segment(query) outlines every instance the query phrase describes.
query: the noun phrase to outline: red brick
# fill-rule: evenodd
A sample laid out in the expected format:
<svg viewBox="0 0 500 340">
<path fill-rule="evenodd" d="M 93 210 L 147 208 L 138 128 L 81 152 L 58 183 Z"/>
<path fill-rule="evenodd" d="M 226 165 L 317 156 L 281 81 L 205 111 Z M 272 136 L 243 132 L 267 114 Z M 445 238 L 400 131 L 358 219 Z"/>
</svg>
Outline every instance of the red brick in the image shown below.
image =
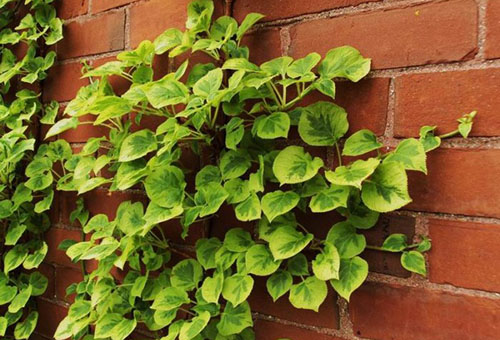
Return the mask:
<svg viewBox="0 0 500 340">
<path fill-rule="evenodd" d="M 500 225 L 432 219 L 428 223 L 433 246 L 429 256 L 430 266 L 430 281 L 438 283 L 447 283 L 462 287 L 500 292 L 500 250 Z"/>
<path fill-rule="evenodd" d="M 428 177 L 421 173 L 411 172 L 409 181 L 410 193 L 414 201 L 409 207 L 412 210 L 449 213 L 494 217 L 500 217 L 500 208 L 498 204 L 500 200 L 500 190 L 498 190 L 498 175 L 500 171 L 500 150 L 474 149 L 440 149 L 431 152 L 428 156 Z"/>
<path fill-rule="evenodd" d="M 478 113 L 471 135 L 476 136 L 500 136 L 500 121 L 498 117 L 498 108 L 500 104 L 500 68 L 489 69 L 405 75 L 396 79 L 396 106 L 394 132 L 396 136 L 418 136 L 419 128 L 424 125 L 439 125 L 439 132 L 449 132 L 458 128 L 456 120 L 464 114 L 477 109 Z"/>
<path fill-rule="evenodd" d="M 380 1 L 382 0 L 339 0 L 335 1 L 327 0 L 314 0 L 310 1 L 294 0 L 281 0 L 267 1 L 245 0 L 238 0 L 234 2 L 234 7 L 233 11 L 235 17 L 240 23 L 246 15 L 253 12 L 260 13 L 265 15 L 264 21 L 269 21 L 297 16 L 305 14 L 315 13 L 331 9 L 358 5 L 363 3 Z"/>
<path fill-rule="evenodd" d="M 119 191 L 111 192 L 104 190 L 95 190 L 85 194 L 85 205 L 91 216 L 99 214 L 106 214 L 110 220 L 115 220 L 116 212 L 120 204 L 125 201 L 139 202 L 143 203 L 145 209 L 146 207 L 147 199 L 145 194 L 127 191 Z"/>
<path fill-rule="evenodd" d="M 52 339 L 56 329 L 60 322 L 67 314 L 67 308 L 53 302 L 43 299 L 38 299 L 37 301 L 39 313 L 38 323 L 36 328 L 36 332 L 48 337 Z"/>
<path fill-rule="evenodd" d="M 63 19 L 67 19 L 83 15 L 87 13 L 89 0 L 56 0 L 56 8 L 58 16 Z"/>
<path fill-rule="evenodd" d="M 355 334 L 364 338 L 377 339 L 408 340 L 421 340 L 425 339 L 440 340 L 448 340 L 452 339 L 461 340 L 490 340 L 497 339 L 500 331 L 500 300 L 462 295 L 425 289 L 372 283 L 367 283 L 353 294 L 350 305 L 350 312 Z"/>
<path fill-rule="evenodd" d="M 288 299 L 288 294 L 286 294 L 274 302 L 268 293 L 266 287 L 266 278 L 259 277 L 255 277 L 255 284 L 254 289 L 249 298 L 249 302 L 253 311 L 272 316 L 285 320 L 299 323 L 307 325 L 335 329 L 339 329 L 339 314 L 336 299 L 336 295 L 330 287 L 327 297 L 319 309 L 319 312 L 294 308 L 290 303 Z"/>
<path fill-rule="evenodd" d="M 190 0 L 152 0 L 145 2 L 141 2 L 131 7 L 130 12 L 130 43 L 132 47 L 138 46 L 141 41 L 146 40 L 154 40 L 160 34 L 169 28 L 177 28 L 183 31 L 185 28 L 185 24 L 187 17 L 187 6 Z M 214 1 L 216 10 L 215 11 L 214 17 L 220 16 L 222 12 L 221 1 Z"/>
<path fill-rule="evenodd" d="M 63 240 L 69 239 L 77 241 L 81 241 L 81 235 L 80 231 L 76 230 L 70 230 L 53 227 L 46 232 L 45 236 L 45 240 L 48 246 L 48 252 L 45 261 L 49 263 L 53 263 L 64 266 L 76 268 L 79 268 L 79 265 L 71 262 L 64 251 L 58 249 L 58 247 Z"/>
<path fill-rule="evenodd" d="M 255 321 L 254 328 L 255 326 L 256 339 L 263 340 L 274 340 L 278 339 L 301 340 L 309 339 L 320 340 L 341 340 L 341 338 L 315 332 L 315 331 L 290 325 L 281 324 L 275 322 L 259 319 Z"/>
<path fill-rule="evenodd" d="M 96 13 L 110 9 L 115 8 L 129 4 L 137 1 L 139 0 L 97 0 L 99 1 L 94 1 L 92 5 L 92 13 Z"/>
<path fill-rule="evenodd" d="M 282 55 L 280 28 L 270 28 L 272 29 L 261 30 L 253 32 L 245 36 L 242 40 L 242 45 L 249 47 L 249 59 L 253 62 L 259 65 L 271 59 L 278 57 Z"/>
<path fill-rule="evenodd" d="M 57 45 L 56 50 L 60 59 L 64 59 L 120 50 L 124 48 L 124 40 L 125 12 L 122 10 L 101 15 L 85 20 L 74 21 L 65 26 L 64 35 L 65 38 Z"/>
<path fill-rule="evenodd" d="M 371 13 L 355 15 L 350 15 L 301 23 L 291 29 L 291 42 L 290 53 L 295 57 L 300 57 L 314 51 L 324 54 L 331 48 L 344 45 L 351 45 L 359 49 L 364 56 L 372 58 L 374 68 L 378 69 L 419 65 L 471 59 L 477 49 L 477 9 L 474 0 L 456 0 L 399 9 L 379 11 Z"/>
<path fill-rule="evenodd" d="M 44 81 L 43 96 L 44 101 L 47 102 L 51 100 L 61 101 L 68 101 L 74 98 L 81 87 L 88 85 L 88 79 L 81 79 L 82 72 L 81 74 L 82 65 L 78 62 L 74 62 L 70 63 L 56 65 L 49 70 L 48 78 Z"/>
<path fill-rule="evenodd" d="M 83 281 L 83 276 L 81 270 L 77 270 L 75 269 L 62 266 L 58 266 L 56 269 L 55 279 L 56 277 L 55 286 L 55 294 L 56 298 L 62 301 L 71 302 L 74 300 L 74 296 L 66 297 L 66 288 L 73 283 L 77 283 Z"/>
<path fill-rule="evenodd" d="M 495 0 L 489 0 L 488 2 L 486 16 L 486 36 L 485 53 L 487 58 L 496 58 L 500 57 L 500 46 L 498 42 L 500 41 L 500 2 Z"/>
</svg>

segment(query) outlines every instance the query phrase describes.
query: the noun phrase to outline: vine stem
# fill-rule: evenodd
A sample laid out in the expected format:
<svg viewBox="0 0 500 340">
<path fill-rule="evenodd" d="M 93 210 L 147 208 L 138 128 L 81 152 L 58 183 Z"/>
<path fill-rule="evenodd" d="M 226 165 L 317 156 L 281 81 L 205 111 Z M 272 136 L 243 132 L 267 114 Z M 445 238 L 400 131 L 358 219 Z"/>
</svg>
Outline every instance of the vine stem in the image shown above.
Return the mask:
<svg viewBox="0 0 500 340">
<path fill-rule="evenodd" d="M 442 139 L 449 138 L 453 137 L 459 134 L 459 130 L 457 130 L 459 129 L 455 130 L 451 132 L 444 134 L 437 136 Z"/>
<path fill-rule="evenodd" d="M 342 166 L 342 158 L 339 145 L 337 144 L 339 143 L 335 143 L 335 146 L 338 159 L 339 165 L 340 166 Z"/>
</svg>

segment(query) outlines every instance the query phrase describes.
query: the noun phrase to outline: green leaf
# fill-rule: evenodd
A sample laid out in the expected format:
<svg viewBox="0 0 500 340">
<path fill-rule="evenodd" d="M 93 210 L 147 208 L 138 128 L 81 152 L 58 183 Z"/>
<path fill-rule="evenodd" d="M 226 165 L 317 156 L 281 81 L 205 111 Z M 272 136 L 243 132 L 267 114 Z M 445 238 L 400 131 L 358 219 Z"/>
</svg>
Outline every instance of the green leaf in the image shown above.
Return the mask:
<svg viewBox="0 0 500 340">
<path fill-rule="evenodd" d="M 172 272 L 171 281 L 172 286 L 181 288 L 185 290 L 190 290 L 196 287 L 201 280 L 203 276 L 203 271 L 200 263 L 195 260 L 191 259 L 188 259 L 181 261 L 172 268 Z"/>
<path fill-rule="evenodd" d="M 249 273 L 260 276 L 268 276 L 275 272 L 279 268 L 281 261 L 275 261 L 271 252 L 267 246 L 261 244 L 257 244 L 248 249 L 245 256 L 246 266 Z"/>
<path fill-rule="evenodd" d="M 237 146 L 243 138 L 245 132 L 244 123 L 243 119 L 237 117 L 233 117 L 226 126 L 226 133 L 225 144 L 228 149 L 236 150 Z"/>
<path fill-rule="evenodd" d="M 336 86 L 334 82 L 330 79 L 323 78 L 319 78 L 316 82 L 313 83 L 315 89 L 316 89 L 323 94 L 332 98 L 333 99 L 335 99 L 336 93 Z"/>
<path fill-rule="evenodd" d="M 239 178 L 235 178 L 228 181 L 224 183 L 224 188 L 227 192 L 229 196 L 228 195 L 227 202 L 230 204 L 234 204 L 242 202 L 250 196 L 249 181 L 243 180 Z M 260 200 L 259 202 L 259 210 L 260 208 Z"/>
<path fill-rule="evenodd" d="M 400 252 L 406 249 L 407 245 L 407 236 L 403 234 L 391 234 L 390 236 L 385 239 L 381 249 L 383 249 L 387 251 L 394 252 Z"/>
<path fill-rule="evenodd" d="M 223 70 L 227 69 L 232 70 L 243 70 L 249 72 L 256 72 L 260 71 L 259 67 L 244 58 L 233 58 L 227 60 L 222 67 Z"/>
<path fill-rule="evenodd" d="M 275 112 L 268 116 L 267 115 L 263 115 L 259 117 L 255 120 L 254 125 L 252 131 L 259 137 L 263 139 L 274 139 L 282 137 L 287 138 L 290 127 L 290 119 L 287 113 L 281 112 Z"/>
<path fill-rule="evenodd" d="M 244 252 L 248 250 L 254 243 L 251 236 L 249 232 L 246 231 L 241 228 L 231 228 L 226 234 L 224 240 L 224 246 L 229 250 L 233 252 Z"/>
<path fill-rule="evenodd" d="M 441 145 L 441 138 L 437 136 L 433 135 L 436 128 L 436 126 L 423 126 L 420 130 L 419 136 L 420 134 L 419 142 L 423 145 L 425 152 L 428 152 L 433 150 L 437 148 Z"/>
<path fill-rule="evenodd" d="M 220 322 L 217 324 L 217 328 L 220 334 L 224 336 L 228 336 L 241 333 L 244 329 L 253 326 L 253 322 L 250 308 L 249 303 L 245 301 L 235 308 L 229 301 L 226 306 L 221 316 Z"/>
<path fill-rule="evenodd" d="M 31 296 L 32 291 L 32 287 L 28 285 L 28 287 L 20 291 L 18 295 L 12 300 L 7 310 L 11 313 L 16 313 L 20 310 L 25 307 L 26 304 Z"/>
<path fill-rule="evenodd" d="M 68 317 L 69 317 L 74 321 L 78 320 L 84 317 L 90 313 L 92 306 L 91 308 L 91 303 L 90 301 L 82 300 L 77 300 L 71 305 L 69 310 L 68 313 Z"/>
<path fill-rule="evenodd" d="M 218 249 L 223 245 L 218 238 L 212 237 L 214 238 L 206 239 L 202 238 L 196 242 L 196 251 L 197 259 L 202 266 L 206 269 L 211 269 L 216 268 L 215 258 L 215 254 Z"/>
<path fill-rule="evenodd" d="M 146 163 L 144 159 L 139 159 L 129 162 L 121 163 L 115 176 L 114 184 L 118 190 L 125 190 L 130 188 L 135 185 L 144 177 L 148 174 L 148 169 Z"/>
<path fill-rule="evenodd" d="M 411 138 L 412 139 L 407 139 L 400 142 L 395 151 L 388 155 L 384 162 L 398 162 L 402 164 L 406 170 L 415 170 L 420 171 L 426 174 L 427 172 L 426 159 L 426 155 L 425 150 L 422 144 L 418 140 Z"/>
<path fill-rule="evenodd" d="M 332 103 L 320 101 L 313 104 L 305 108 L 302 113 L 299 121 L 298 130 L 301 138 L 308 144 L 314 146 L 331 146 L 338 142 L 339 139 L 345 135 L 348 130 L 349 126 L 347 119 L 347 112 L 342 108 Z"/>
<path fill-rule="evenodd" d="M 30 274 L 28 281 L 29 285 L 32 287 L 32 291 L 31 295 L 34 296 L 39 296 L 43 294 L 45 292 L 48 285 L 48 281 L 47 277 L 46 277 L 39 272 L 35 271 Z"/>
<path fill-rule="evenodd" d="M 187 103 L 189 92 L 186 86 L 182 83 L 174 79 L 170 78 L 166 78 L 155 82 L 146 84 L 142 88 L 148 100 L 154 108 L 159 109 L 171 105 L 183 104 Z"/>
<path fill-rule="evenodd" d="M 136 320 L 129 320 L 125 318 L 120 314 L 116 313 L 105 313 L 101 318 L 97 320 L 94 334 L 95 338 L 106 338 L 110 337 L 114 340 L 123 340 L 135 329 L 136 325 Z"/>
<path fill-rule="evenodd" d="M 305 235 L 297 231 L 294 227 L 288 226 L 284 226 L 279 228 L 271 234 L 269 242 L 269 246 L 275 260 L 286 259 L 292 257 L 297 254 L 305 248 L 310 242 L 313 238 L 313 234 L 307 234 Z"/>
<path fill-rule="evenodd" d="M 264 213 L 271 223 L 276 216 L 282 215 L 292 210 L 298 203 L 300 199 L 299 195 L 292 191 L 285 192 L 278 190 L 267 194 L 262 197 L 262 209 Z"/>
<path fill-rule="evenodd" d="M 351 258 L 363 252 L 366 246 L 366 240 L 364 236 L 356 233 L 356 228 L 349 223 L 344 221 L 335 224 L 329 231 L 327 236 L 326 241 L 332 244 L 336 247 L 341 258 Z"/>
<path fill-rule="evenodd" d="M 181 31 L 175 28 L 170 28 L 161 34 L 154 40 L 155 52 L 157 54 L 162 54 L 175 47 L 181 44 L 183 35 Z"/>
<path fill-rule="evenodd" d="M 128 135 L 123 142 L 120 149 L 119 162 L 127 162 L 135 160 L 144 156 L 150 152 L 155 151 L 157 148 L 156 138 L 153 132 L 147 129 L 144 129 Z"/>
<path fill-rule="evenodd" d="M 1 285 L 0 288 L 0 305 L 4 305 L 10 302 L 16 297 L 17 293 L 17 288 L 14 286 Z"/>
<path fill-rule="evenodd" d="M 244 150 L 230 150 L 223 155 L 220 161 L 220 165 L 219 166 L 222 174 L 222 178 L 226 180 L 240 177 L 245 174 L 251 165 L 251 160 L 249 154 Z"/>
<path fill-rule="evenodd" d="M 5 238 L 5 245 L 9 246 L 14 245 L 16 244 L 19 239 L 23 234 L 27 227 L 23 224 L 19 224 L 15 225 L 10 225 L 6 235 Z"/>
<path fill-rule="evenodd" d="M 52 173 L 49 172 L 45 174 L 40 174 L 30 178 L 26 183 L 25 181 L 25 186 L 34 191 L 40 191 L 45 189 L 49 187 L 53 182 L 53 177 Z"/>
<path fill-rule="evenodd" d="M 198 189 L 209 184 L 210 183 L 214 182 L 212 183 L 220 184 L 222 181 L 221 174 L 219 168 L 213 165 L 208 165 L 204 167 L 196 174 L 195 183 L 195 185 Z"/>
<path fill-rule="evenodd" d="M 312 262 L 312 269 L 314 274 L 318 279 L 326 281 L 339 278 L 340 260 L 339 254 L 336 248 L 331 243 L 326 243 L 323 252 L 318 254 Z"/>
<path fill-rule="evenodd" d="M 310 202 L 309 206 L 312 212 L 317 213 L 327 212 L 335 209 L 339 207 L 347 207 L 347 201 L 349 197 L 350 189 L 346 186 L 331 185 L 330 187 L 321 191 L 317 194 L 313 196 Z"/>
<path fill-rule="evenodd" d="M 340 265 L 339 280 L 331 280 L 330 282 L 332 286 L 338 294 L 344 298 L 349 301 L 352 292 L 356 290 L 365 280 L 368 274 L 368 262 L 357 256 L 350 259 L 342 259 Z"/>
<path fill-rule="evenodd" d="M 17 324 L 14 331 L 14 335 L 16 339 L 28 339 L 34 331 L 38 321 L 38 316 L 39 316 L 38 312 L 34 311 L 32 311 L 23 321 Z"/>
<path fill-rule="evenodd" d="M 119 247 L 120 243 L 112 237 L 108 237 L 104 239 L 99 244 L 93 247 L 88 250 L 80 256 L 79 260 L 89 260 L 91 259 L 102 260 L 115 252 Z M 125 229 L 130 232 L 126 227 L 121 226 L 120 229 Z"/>
<path fill-rule="evenodd" d="M 356 156 L 361 155 L 374 150 L 381 148 L 384 144 L 378 142 L 375 134 L 369 130 L 364 129 L 358 131 L 350 136 L 345 142 L 342 154 L 348 156 Z"/>
<path fill-rule="evenodd" d="M 185 290 L 178 287 L 168 287 L 163 289 L 159 292 L 155 298 L 151 308 L 156 310 L 169 311 L 177 308 L 185 304 L 190 302 L 188 295 Z"/>
<path fill-rule="evenodd" d="M 192 318 L 188 321 L 184 323 L 181 328 L 179 336 L 179 340 L 189 340 L 194 338 L 202 332 L 202 331 L 207 325 L 211 317 L 210 312 L 204 311 L 197 316 Z"/>
<path fill-rule="evenodd" d="M 15 247 L 9 250 L 6 254 L 4 258 L 4 273 L 6 274 L 12 270 L 20 266 L 28 255 L 28 251 L 26 247 L 23 246 L 25 245 L 16 245 Z"/>
<path fill-rule="evenodd" d="M 84 193 L 88 192 L 102 185 L 110 182 L 110 180 L 102 177 L 95 177 L 86 181 L 82 184 L 78 186 L 78 194 L 80 195 Z"/>
<path fill-rule="evenodd" d="M 362 192 L 362 199 L 365 205 L 370 209 L 379 212 L 386 212 L 396 210 L 411 202 L 411 198 L 409 197 L 407 185 L 407 176 L 402 164 L 395 162 L 384 162 L 383 164 L 379 165 L 373 174 L 369 182 L 363 183 Z"/>
<path fill-rule="evenodd" d="M 273 173 L 281 184 L 292 184 L 304 182 L 315 176 L 318 171 L 324 164 L 320 158 L 316 157 L 313 158 L 309 153 L 305 152 L 303 147 L 297 146 L 289 146 L 281 151 L 276 157 L 273 164 Z"/>
<path fill-rule="evenodd" d="M 8 326 L 8 320 L 4 317 L 0 317 L 0 336 L 4 337 Z"/>
<path fill-rule="evenodd" d="M 195 95 L 205 98 L 208 100 L 214 99 L 213 98 L 218 91 L 222 84 L 223 73 L 222 69 L 218 68 L 210 71 L 196 82 L 193 87 L 193 91 Z"/>
<path fill-rule="evenodd" d="M 160 206 L 166 208 L 171 208 L 180 205 L 184 198 L 184 191 L 186 184 L 182 170 L 174 166 L 168 165 L 156 169 L 149 175 L 147 177 L 144 183 L 147 194 L 151 201 Z"/>
<path fill-rule="evenodd" d="M 289 299 L 292 305 L 296 308 L 313 310 L 318 312 L 320 306 L 326 298 L 328 292 L 326 283 L 320 280 L 314 276 L 312 276 L 297 284 L 291 286 L 290 292 Z"/>
<path fill-rule="evenodd" d="M 249 13 L 244 19 L 240 25 L 237 31 L 237 41 L 240 41 L 243 36 L 253 25 L 264 17 L 264 15 L 257 13 Z"/>
<path fill-rule="evenodd" d="M 278 270 L 277 272 L 270 276 L 266 283 L 266 287 L 274 302 L 289 291 L 292 285 L 293 281 L 292 276 L 289 272 L 282 270 Z"/>
<path fill-rule="evenodd" d="M 168 311 L 162 310 L 155 310 L 153 316 L 154 323 L 157 325 L 157 328 L 163 328 L 171 324 L 173 320 L 177 317 L 177 313 L 178 309 L 173 309 Z M 150 329 L 153 327 L 149 327 Z"/>
<path fill-rule="evenodd" d="M 138 202 L 132 204 L 129 200 L 125 202 L 121 203 L 117 210 L 116 215 L 116 220 L 118 228 L 122 231 L 127 235 L 132 235 L 138 233 L 142 228 L 145 224 L 143 209 L 142 203 Z"/>
<path fill-rule="evenodd" d="M 335 169 L 335 171 L 326 171 L 325 176 L 329 182 L 336 185 L 353 186 L 360 189 L 362 186 L 363 181 L 364 181 L 374 173 L 380 162 L 380 160 L 374 158 L 370 158 L 367 160 L 358 160 L 353 163 L 346 166 L 340 166 Z"/>
<path fill-rule="evenodd" d="M 314 52 L 302 58 L 296 60 L 289 66 L 287 71 L 287 75 L 292 78 L 298 78 L 306 76 L 310 74 L 312 69 L 316 66 L 321 59 L 321 57 L 318 53 Z"/>
<path fill-rule="evenodd" d="M 130 102 L 126 99 L 121 97 L 111 96 L 105 96 L 95 100 L 89 108 L 88 110 L 90 113 L 98 115 L 94 123 L 94 125 L 100 124 L 110 119 L 122 117 L 127 114 L 132 110 L 132 106 Z"/>
<path fill-rule="evenodd" d="M 201 288 L 201 292 L 203 297 L 207 302 L 212 303 L 218 303 L 219 298 L 223 288 L 224 280 L 224 274 L 216 272 L 213 277 L 207 277 L 204 281 Z"/>
<path fill-rule="evenodd" d="M 235 208 L 235 214 L 237 219 L 244 222 L 249 221 L 257 220 L 261 218 L 261 203 L 256 193 L 251 193 L 246 199 L 238 204 Z"/>
<path fill-rule="evenodd" d="M 10 200 L 6 199 L 1 201 L 0 202 L 0 218 L 2 218 L 2 219 L 10 216 L 14 211 L 14 210 L 12 206 L 12 202 Z"/>
<path fill-rule="evenodd" d="M 413 250 L 408 252 L 404 252 L 401 257 L 401 263 L 403 267 L 409 271 L 425 276 L 427 272 L 426 269 L 425 259 L 423 255 L 417 251 Z"/>
<path fill-rule="evenodd" d="M 371 59 L 363 58 L 359 51 L 352 47 L 348 46 L 343 46 L 331 50 L 327 53 L 324 59 L 319 66 L 318 71 L 320 75 L 326 78 L 335 78 L 337 77 L 346 78 L 354 82 L 357 82 L 369 73 L 371 65 Z"/>
<path fill-rule="evenodd" d="M 261 70 L 268 74 L 272 76 L 276 75 L 280 75 L 285 76 L 289 65 L 293 62 L 293 58 L 292 58 L 288 56 L 283 56 L 271 60 L 264 63 L 260 65 Z"/>
<path fill-rule="evenodd" d="M 194 198 L 197 206 L 200 207 L 199 216 L 202 217 L 210 215 L 216 213 L 224 202 L 228 196 L 228 194 L 224 188 L 219 184 L 212 182 L 200 188 L 198 192 L 196 193 Z"/>
<path fill-rule="evenodd" d="M 29 254 L 26 258 L 23 264 L 23 267 L 28 270 L 30 270 L 38 267 L 44 259 L 48 251 L 48 246 L 46 242 L 41 242 L 39 245 L 32 254 Z"/>
<path fill-rule="evenodd" d="M 254 281 L 250 275 L 244 275 L 236 274 L 225 279 L 222 292 L 222 296 L 228 301 L 235 307 L 239 305 L 247 299 L 251 292 L 254 284 Z"/>
<path fill-rule="evenodd" d="M 294 276 L 308 276 L 309 274 L 309 262 L 305 255 L 301 253 L 300 253 L 287 260 L 287 264 L 286 268 L 288 272 Z"/>
</svg>

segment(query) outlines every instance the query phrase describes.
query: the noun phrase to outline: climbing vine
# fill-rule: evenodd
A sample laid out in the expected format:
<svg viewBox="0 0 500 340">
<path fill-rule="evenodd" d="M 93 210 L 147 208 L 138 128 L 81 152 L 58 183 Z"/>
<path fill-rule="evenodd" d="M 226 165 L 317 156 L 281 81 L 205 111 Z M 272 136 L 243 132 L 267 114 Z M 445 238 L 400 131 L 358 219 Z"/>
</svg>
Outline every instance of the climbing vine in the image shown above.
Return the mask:
<svg viewBox="0 0 500 340">
<path fill-rule="evenodd" d="M 53 65 L 56 56 L 54 52 L 44 53 L 45 46 L 52 45 L 62 38 L 62 21 L 56 17 L 56 12 L 51 4 L 52 0 L 23 1 L 0 0 L 0 52 L 1 56 L 0 69 L 0 255 L 2 256 L 0 278 L 0 338 L 5 339 L 28 339 L 36 327 L 38 314 L 34 297 L 42 295 L 47 288 L 48 280 L 37 269 L 47 253 L 48 248 L 43 239 L 43 233 L 51 224 L 45 212 L 50 208 L 54 193 L 49 184 L 43 188 L 36 181 L 28 178 L 32 171 L 32 166 L 24 170 L 33 157 L 36 146 L 36 121 L 46 122 L 56 115 L 58 108 L 56 102 L 44 106 L 39 99 L 40 93 L 35 89 L 37 84 L 46 78 L 48 69 Z"/>
<path fill-rule="evenodd" d="M 185 32 L 170 28 L 153 41 L 143 41 L 135 50 L 121 52 L 116 59 L 96 68 L 84 66 L 84 77 L 91 80 L 64 109 L 64 117 L 56 122 L 57 105 L 51 103 L 43 110 L 35 95 L 17 94 L 25 109 L 16 115 L 14 101 L 7 110 L 6 129 L 14 142 L 27 144 L 13 166 L 12 194 L 5 187 L 5 201 L 0 202 L 0 214 L 8 230 L 18 228 L 15 245 L 4 257 L 5 278 L 0 276 L 0 283 L 13 288 L 8 311 L 0 325 L 14 324 L 13 310 L 27 296 L 40 294 L 47 280 L 21 273 L 15 287 L 8 275 L 14 269 L 40 263 L 48 249 L 40 236 L 49 223 L 42 211 L 49 210 L 54 190 L 75 192 L 79 195 L 99 188 L 111 191 L 144 190 L 148 203 L 127 201 L 120 204 L 112 221 L 105 214 L 90 215 L 82 198 L 70 218 L 82 225 L 82 241 L 68 240 L 59 245 L 73 262 L 81 262 L 84 280 L 68 287 L 67 293 L 76 295 L 66 318 L 60 324 L 53 338 L 124 340 L 141 324 L 160 340 L 217 339 L 254 339 L 251 310 L 247 300 L 254 286 L 254 276 L 266 277 L 266 288 L 273 300 L 288 298 L 293 307 L 318 311 L 330 288 L 346 299 L 367 279 L 368 263 L 360 256 L 367 247 L 400 254 L 403 268 L 425 276 L 425 260 L 422 253 L 430 249 L 430 240 L 422 236 L 416 243 L 401 234 L 392 234 L 380 245 L 368 245 L 362 231 L 374 227 L 381 213 L 394 211 L 410 203 L 407 180 L 407 171 L 427 172 L 426 153 L 439 147 L 442 138 L 470 134 L 474 112 L 460 118 L 457 130 L 438 137 L 435 126 L 424 126 L 419 137 L 402 140 L 393 151 L 387 151 L 371 130 L 361 130 L 347 136 L 349 125 L 346 111 L 335 103 L 336 81 L 358 82 L 370 72 L 370 61 L 349 45 L 331 49 L 323 58 L 315 52 L 297 60 L 287 56 L 272 59 L 258 66 L 249 61 L 250 50 L 243 43 L 244 36 L 263 16 L 252 12 L 240 24 L 227 15 L 212 21 L 214 9 L 212 1 L 198 0 L 189 5 Z M 16 166 L 31 157 L 35 141 L 24 136 L 32 116 L 44 110 L 42 122 L 52 125 L 45 137 L 50 138 L 85 124 L 106 128 L 106 136 L 89 139 L 78 153 L 63 139 L 41 145 L 24 172 Z M 213 221 L 223 205 L 231 207 L 237 220 L 246 223 L 246 229 L 229 226 L 224 238 L 200 238 L 192 252 L 174 245 L 165 235 L 172 222 L 182 225 L 182 238 L 188 235 L 193 224 Z M 47 45 L 60 39 L 60 22 L 47 2 L 30 4 L 42 13 L 25 20 L 20 29 L 45 37 Z M 300 223 L 295 216 L 298 211 L 307 212 L 314 222 L 314 214 L 336 211 L 343 220 L 332 225 L 325 238 L 316 237 L 307 223 Z M 24 80 L 42 80 L 55 57 L 52 53 L 17 68 Z M 165 76 L 155 76 L 154 59 L 167 54 L 171 67 L 177 60 L 186 60 Z M 334 168 L 310 153 L 319 146 L 337 154 Z M 182 159 L 185 154 L 196 154 L 202 161 L 202 168 L 193 175 Z M 121 77 L 130 83 L 128 90 L 119 96 L 113 88 L 110 77 Z M 13 44 L 30 36 L 7 30 L 0 40 Z M 190 65 L 189 55 L 194 52 L 209 55 L 213 62 Z M 3 53 L 0 80 L 7 85 L 5 74 L 16 68 Z M 316 91 L 330 99 L 305 106 L 303 98 Z M 146 115 L 162 120 L 155 131 L 140 126 Z M 32 328 L 37 314 L 29 309 L 30 313 L 17 328 Z M 16 244 L 27 229 L 31 233 L 27 243 Z M 25 68 L 29 65 L 38 65 L 34 76 Z M 92 272 L 86 268 L 89 260 L 97 264 Z M 24 131 L 13 133 L 24 120 Z M 301 142 L 290 143 L 294 134 Z M 28 214 L 16 213 L 25 206 Z M 47 222 L 34 224 L 32 218 Z"/>
</svg>

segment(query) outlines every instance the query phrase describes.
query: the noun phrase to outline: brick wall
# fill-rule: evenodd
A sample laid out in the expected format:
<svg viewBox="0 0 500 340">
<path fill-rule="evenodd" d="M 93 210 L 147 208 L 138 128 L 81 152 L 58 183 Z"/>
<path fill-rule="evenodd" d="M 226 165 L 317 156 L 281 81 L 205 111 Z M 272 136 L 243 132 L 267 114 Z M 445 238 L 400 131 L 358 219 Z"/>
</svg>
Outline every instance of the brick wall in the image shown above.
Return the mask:
<svg viewBox="0 0 500 340">
<path fill-rule="evenodd" d="M 259 288 L 249 299 L 255 312 L 257 340 L 275 340 L 279 338 L 332 340 L 337 339 L 464 340 L 499 339 L 500 332 L 500 152 L 500 0 L 233 0 L 224 5 L 223 0 L 216 0 L 218 13 L 230 10 L 239 21 L 249 12 L 262 12 L 267 20 L 245 40 L 251 47 L 251 59 L 258 63 L 280 55 L 299 57 L 313 51 L 324 53 L 330 48 L 345 44 L 353 45 L 373 60 L 374 70 L 368 78 L 357 84 L 339 84 L 337 101 L 349 111 L 351 124 L 355 129 L 370 128 L 383 138 L 388 146 L 394 146 L 399 138 L 415 136 L 420 125 L 439 125 L 442 132 L 454 129 L 456 117 L 476 109 L 479 115 L 471 138 L 446 140 L 441 149 L 429 155 L 429 176 L 411 175 L 411 190 L 414 202 L 401 212 L 383 217 L 375 229 L 367 232 L 370 243 L 380 242 L 391 232 L 428 235 L 433 241 L 433 248 L 427 257 L 430 272 L 427 279 L 402 271 L 397 255 L 368 251 L 363 256 L 369 260 L 371 271 L 367 284 L 354 294 L 349 306 L 332 292 L 318 313 L 294 310 L 284 298 L 273 304 L 265 291 L 264 282 L 256 281 Z M 85 57 L 93 66 L 107 61 L 123 49 L 134 48 L 142 39 L 152 39 L 166 28 L 183 26 L 187 0 L 59 0 L 59 12 L 66 19 L 65 40 L 57 46 L 59 62 L 44 85 L 44 98 L 67 102 L 86 81 L 79 79 L 80 60 Z M 40 300 L 40 324 L 34 339 L 50 339 L 59 320 L 65 316 L 68 300 L 63 291 L 68 284 L 81 278 L 81 272 L 55 247 L 64 239 L 80 239 L 80 231 L 69 223 L 68 216 L 74 205 L 74 195 L 60 195 L 52 212 L 53 227 L 47 234 L 50 252 L 41 270 L 52 280 L 47 293 Z M 140 192 L 109 193 L 97 190 L 85 196 L 91 211 L 111 214 L 122 199 L 145 199 Z M 89 138 L 104 133 L 87 125 L 62 135 L 77 147 Z M 332 224 L 333 215 L 325 214 L 317 216 L 316 232 L 320 234 Z M 233 220 L 229 211 L 212 231 L 221 234 L 217 226 Z M 166 72 L 167 62 L 158 61 L 157 70 Z M 332 155 L 319 151 L 329 162 L 333 164 Z M 201 226 L 196 234 L 203 234 L 207 231 Z"/>
</svg>

